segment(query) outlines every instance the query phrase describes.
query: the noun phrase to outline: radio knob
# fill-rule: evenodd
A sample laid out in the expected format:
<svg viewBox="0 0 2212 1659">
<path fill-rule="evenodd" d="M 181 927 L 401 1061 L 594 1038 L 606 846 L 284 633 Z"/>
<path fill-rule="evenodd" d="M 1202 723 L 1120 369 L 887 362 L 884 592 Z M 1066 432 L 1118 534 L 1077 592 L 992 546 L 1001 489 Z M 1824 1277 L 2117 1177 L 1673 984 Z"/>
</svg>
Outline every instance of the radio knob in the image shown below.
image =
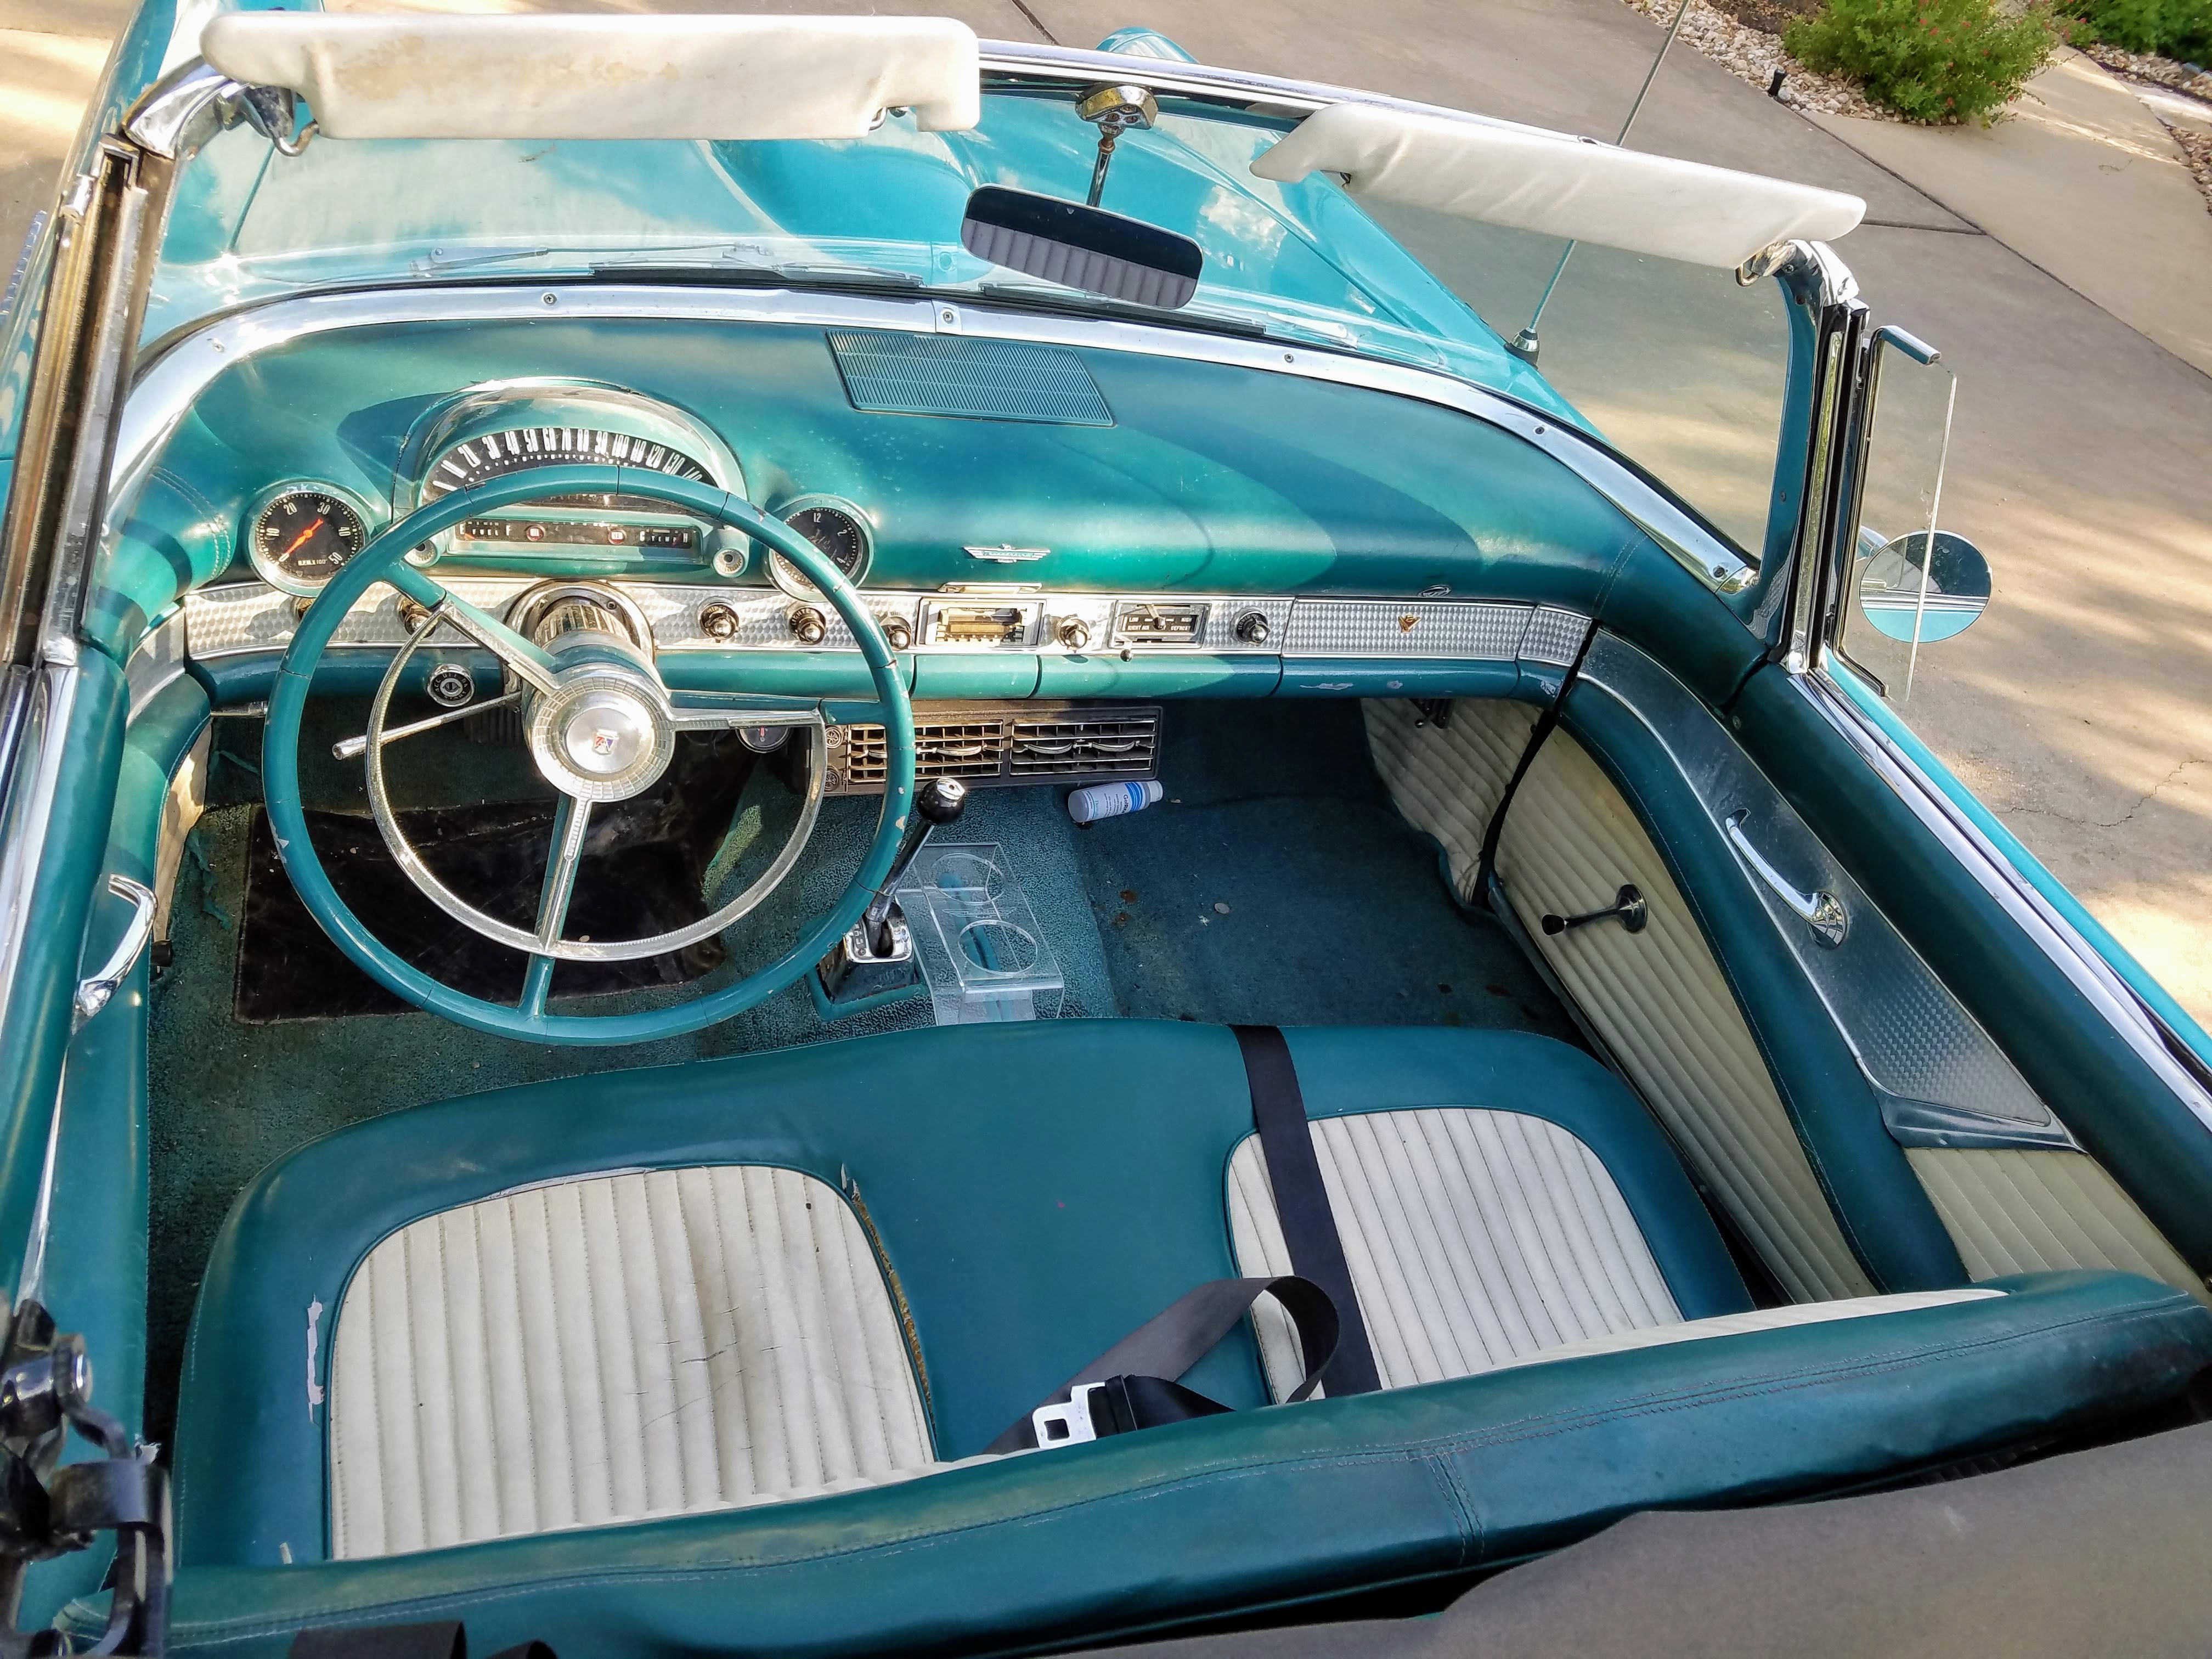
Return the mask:
<svg viewBox="0 0 2212 1659">
<path fill-rule="evenodd" d="M 904 651 L 911 646 L 913 638 L 910 626 L 904 619 L 894 617 L 879 619 L 885 641 L 894 651 Z"/>
<path fill-rule="evenodd" d="M 727 604 L 717 601 L 702 605 L 698 616 L 698 627 L 708 638 L 719 641 L 727 641 L 735 638 L 739 630 L 740 620 L 735 610 Z"/>
<path fill-rule="evenodd" d="M 788 624 L 791 634 L 800 643 L 809 646 L 820 645 L 827 637 L 827 624 L 821 612 L 811 606 L 796 605 L 788 613 Z"/>
<path fill-rule="evenodd" d="M 1091 630 L 1082 617 L 1071 616 L 1059 619 L 1055 629 L 1055 636 L 1061 646 L 1069 651 L 1080 651 L 1091 641 Z"/>
<path fill-rule="evenodd" d="M 1266 645 L 1271 635 L 1271 629 L 1267 615 L 1255 610 L 1244 611 L 1237 617 L 1233 626 L 1234 637 L 1240 642 L 1250 646 Z"/>
</svg>

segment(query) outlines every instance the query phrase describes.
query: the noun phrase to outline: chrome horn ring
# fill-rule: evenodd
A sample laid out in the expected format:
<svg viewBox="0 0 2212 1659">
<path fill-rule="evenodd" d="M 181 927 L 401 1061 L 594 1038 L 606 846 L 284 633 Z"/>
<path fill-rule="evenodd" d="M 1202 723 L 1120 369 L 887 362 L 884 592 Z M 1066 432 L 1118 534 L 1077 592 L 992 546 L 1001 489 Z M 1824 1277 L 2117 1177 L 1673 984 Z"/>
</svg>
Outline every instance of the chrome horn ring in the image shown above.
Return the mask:
<svg viewBox="0 0 2212 1659">
<path fill-rule="evenodd" d="M 477 933 L 531 957 L 524 1004 L 541 1006 L 555 961 L 629 961 L 676 951 L 716 934 L 756 908 L 790 873 L 812 833 L 823 801 L 828 764 L 826 725 L 817 710 L 677 706 L 653 678 L 600 664 L 547 677 L 541 667 L 504 649 L 498 632 L 470 628 L 464 612 L 441 603 L 393 655 L 371 702 L 363 755 L 371 815 L 389 852 L 410 880 L 445 914 Z M 729 902 L 692 924 L 652 936 L 624 940 L 572 940 L 561 937 L 594 803 L 630 798 L 656 781 L 668 754 L 635 787 L 617 787 L 621 781 L 641 775 L 652 756 L 596 781 L 598 793 L 572 788 L 566 747 L 550 769 L 533 735 L 542 722 L 556 743 L 584 728 L 593 696 L 627 699 L 630 711 L 648 710 L 658 751 L 672 752 L 676 732 L 687 729 L 731 729 L 742 726 L 804 726 L 810 732 L 806 789 L 798 822 L 769 868 Z M 391 800 L 381 755 L 386 743 L 408 736 L 408 727 L 387 731 L 389 708 L 410 659 L 447 622 L 492 650 L 536 698 L 527 726 L 540 771 L 558 792 L 551 850 L 534 930 L 501 921 L 463 900 L 439 880 L 406 836 Z"/>
</svg>

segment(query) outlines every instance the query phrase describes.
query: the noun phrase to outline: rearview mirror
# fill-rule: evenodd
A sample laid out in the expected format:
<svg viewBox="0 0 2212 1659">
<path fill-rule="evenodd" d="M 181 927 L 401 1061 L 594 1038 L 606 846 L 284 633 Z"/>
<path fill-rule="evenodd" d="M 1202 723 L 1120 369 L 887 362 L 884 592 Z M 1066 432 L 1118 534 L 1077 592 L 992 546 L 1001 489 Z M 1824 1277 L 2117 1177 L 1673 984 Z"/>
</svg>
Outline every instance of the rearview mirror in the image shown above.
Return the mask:
<svg viewBox="0 0 2212 1659">
<path fill-rule="evenodd" d="M 1055 283 L 1127 302 L 1167 309 L 1183 307 L 1194 297 L 1204 258 L 1195 241 L 1139 220 L 1047 196 L 991 185 L 977 189 L 968 200 L 961 231 L 962 245 L 979 258 Z"/>
<path fill-rule="evenodd" d="M 1988 606 L 1992 582 L 1986 558 L 1972 543 L 1950 532 L 1916 531 L 1887 542 L 1862 526 L 1859 550 L 1864 560 L 1857 579 L 1857 602 L 1869 623 L 1888 639 L 1911 643 L 1931 643 L 1955 637 L 1972 623 Z"/>
</svg>

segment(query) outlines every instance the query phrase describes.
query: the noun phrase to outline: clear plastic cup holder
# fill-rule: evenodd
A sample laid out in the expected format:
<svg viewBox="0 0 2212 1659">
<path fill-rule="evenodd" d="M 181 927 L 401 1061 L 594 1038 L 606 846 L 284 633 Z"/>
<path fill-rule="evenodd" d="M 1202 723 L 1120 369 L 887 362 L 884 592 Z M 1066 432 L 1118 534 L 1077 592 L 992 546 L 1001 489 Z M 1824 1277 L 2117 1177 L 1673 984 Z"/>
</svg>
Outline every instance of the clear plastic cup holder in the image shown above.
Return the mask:
<svg viewBox="0 0 2212 1659">
<path fill-rule="evenodd" d="M 1000 847 L 994 843 L 931 843 L 917 856 L 897 890 L 940 1024 L 1007 1021 L 1054 1017 L 1064 995 L 1064 978 L 1024 891 Z"/>
</svg>

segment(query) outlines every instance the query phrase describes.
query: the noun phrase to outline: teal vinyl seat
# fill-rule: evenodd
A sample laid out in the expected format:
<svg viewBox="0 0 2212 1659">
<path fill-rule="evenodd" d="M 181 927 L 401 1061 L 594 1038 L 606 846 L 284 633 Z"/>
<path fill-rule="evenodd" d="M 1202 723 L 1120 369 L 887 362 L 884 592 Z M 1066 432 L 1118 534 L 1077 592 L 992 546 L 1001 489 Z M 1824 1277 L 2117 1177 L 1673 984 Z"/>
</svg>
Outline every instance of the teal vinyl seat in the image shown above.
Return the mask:
<svg viewBox="0 0 2212 1659">
<path fill-rule="evenodd" d="M 465 1617 L 480 1644 L 557 1635 L 562 1651 L 986 1651 L 1147 1628 L 1389 1580 L 1458 1573 L 1573 1540 L 1628 1510 L 1825 1492 L 1993 1449 L 2170 1397 L 2212 1360 L 2212 1314 L 2181 1292 L 2124 1273 L 2057 1273 L 1814 1310 L 1753 1310 L 1712 1222 L 1641 1104 L 1586 1054 L 1523 1033 L 1302 1029 L 1288 1036 L 1383 1391 L 1282 1407 L 1288 1328 L 1259 1316 L 1186 1379 L 1235 1413 L 1079 1446 L 994 1459 L 981 1449 L 1078 1367 L 1201 1280 L 1285 1266 L 1234 1036 L 1194 1024 L 1073 1021 L 933 1030 L 520 1088 L 390 1114 L 303 1147 L 260 1176 L 225 1223 L 196 1310 L 176 1442 L 177 1647 L 276 1654 L 300 1625 Z"/>
</svg>

